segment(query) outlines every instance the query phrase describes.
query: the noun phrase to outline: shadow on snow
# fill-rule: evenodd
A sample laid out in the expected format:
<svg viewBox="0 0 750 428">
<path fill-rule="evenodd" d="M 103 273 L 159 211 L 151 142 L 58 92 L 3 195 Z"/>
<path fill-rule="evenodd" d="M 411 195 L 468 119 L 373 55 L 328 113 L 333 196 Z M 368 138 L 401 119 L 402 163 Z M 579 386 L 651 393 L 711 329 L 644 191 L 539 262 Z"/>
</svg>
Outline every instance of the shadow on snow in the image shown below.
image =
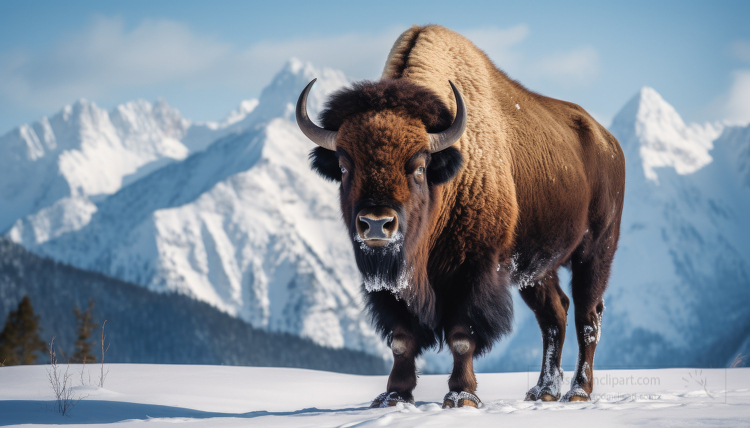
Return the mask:
<svg viewBox="0 0 750 428">
<path fill-rule="evenodd" d="M 131 420 L 168 419 L 200 419 L 223 418 L 253 418 L 265 416 L 284 416 L 355 411 L 368 410 L 368 407 L 355 408 L 329 409 L 307 408 L 294 411 L 283 412 L 255 411 L 244 413 L 232 413 L 210 412 L 178 407 L 159 405 L 112 401 L 94 400 L 81 400 L 75 407 L 68 416 L 63 416 L 55 411 L 56 402 L 51 400 L 9 400 L 0 402 L 0 426 L 4 426 L 20 424 L 92 424 L 115 423 Z"/>
</svg>

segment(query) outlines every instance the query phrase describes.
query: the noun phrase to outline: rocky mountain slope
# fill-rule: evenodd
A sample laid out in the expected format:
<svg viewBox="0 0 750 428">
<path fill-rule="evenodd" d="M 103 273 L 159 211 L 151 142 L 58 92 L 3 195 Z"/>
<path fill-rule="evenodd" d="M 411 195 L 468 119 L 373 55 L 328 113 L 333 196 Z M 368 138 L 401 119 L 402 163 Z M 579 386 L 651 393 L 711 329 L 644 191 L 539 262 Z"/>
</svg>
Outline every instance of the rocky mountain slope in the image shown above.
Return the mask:
<svg viewBox="0 0 750 428">
<path fill-rule="evenodd" d="M 185 159 L 188 155 L 202 150 L 216 139 L 241 127 L 240 123 L 257 104 L 256 100 L 246 101 L 222 123 L 192 123 L 161 99 L 154 104 L 141 100 L 120 105 L 109 111 L 99 108 L 95 103 L 82 99 L 66 107 L 50 118 L 45 117 L 32 124 L 24 124 L 0 137 L 0 195 L 0 231 L 6 231 L 19 219 L 29 216 L 26 223 L 26 239 L 41 243 L 67 232 L 76 230 L 86 224 L 97 209 L 95 203 L 153 171 L 172 162 Z"/>
</svg>

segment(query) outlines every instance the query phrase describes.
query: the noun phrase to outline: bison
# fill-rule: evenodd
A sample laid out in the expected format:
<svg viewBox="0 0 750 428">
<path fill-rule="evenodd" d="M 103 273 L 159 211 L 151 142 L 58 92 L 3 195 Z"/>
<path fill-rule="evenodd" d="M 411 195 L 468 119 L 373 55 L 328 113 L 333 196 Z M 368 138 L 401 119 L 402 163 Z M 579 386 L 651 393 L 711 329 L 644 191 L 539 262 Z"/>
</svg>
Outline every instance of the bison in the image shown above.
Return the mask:
<svg viewBox="0 0 750 428">
<path fill-rule="evenodd" d="M 494 66 L 488 57 L 464 37 L 441 26 L 415 26 L 400 35 L 390 52 L 380 81 L 356 83 L 331 95 L 321 115 L 322 128 L 314 124 L 306 114 L 306 99 L 315 79 L 301 92 L 295 113 L 300 130 L 318 146 L 310 153 L 312 168 L 328 179 L 340 182 L 340 204 L 362 278 L 366 304 L 375 326 L 392 349 L 394 360 L 386 391 L 374 400 L 373 407 L 412 402 L 417 379 L 415 359 L 426 349 L 447 344 L 455 360 L 443 407 L 480 406 L 472 359 L 485 354 L 500 337 L 510 332 L 512 321 L 511 286 L 518 286 L 521 296 L 535 314 L 542 333 L 543 359 L 538 383 L 526 393 L 526 400 L 586 401 L 592 394 L 594 353 L 600 338 L 604 294 L 618 241 L 624 193 L 625 170 L 623 153 L 616 139 L 578 105 L 533 93 Z M 579 353 L 569 392 L 561 394 L 563 372 L 560 363 L 570 301 L 559 284 L 557 271 L 562 265 L 572 270 L 572 294 Z"/>
</svg>

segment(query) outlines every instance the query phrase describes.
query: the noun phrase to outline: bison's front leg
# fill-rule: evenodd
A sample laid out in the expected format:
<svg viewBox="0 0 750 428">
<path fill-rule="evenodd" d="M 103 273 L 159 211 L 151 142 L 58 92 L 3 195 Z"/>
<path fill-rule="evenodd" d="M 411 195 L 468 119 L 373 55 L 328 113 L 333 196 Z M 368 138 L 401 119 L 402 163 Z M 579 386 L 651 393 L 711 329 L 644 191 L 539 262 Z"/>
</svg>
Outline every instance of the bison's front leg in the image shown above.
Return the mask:
<svg viewBox="0 0 750 428">
<path fill-rule="evenodd" d="M 417 385 L 416 364 L 416 359 L 418 351 L 417 343 L 413 333 L 407 329 L 400 326 L 394 329 L 391 342 L 391 347 L 394 358 L 394 362 L 392 370 L 388 380 L 387 392 L 382 394 L 373 401 L 371 407 L 381 407 L 394 406 L 399 402 L 414 403 L 412 392 Z"/>
<path fill-rule="evenodd" d="M 463 326 L 456 326 L 451 329 L 448 335 L 447 341 L 453 355 L 454 361 L 454 367 L 448 382 L 450 391 L 444 400 L 443 408 L 468 406 L 473 407 L 478 407 L 481 402 L 475 394 L 477 387 L 476 377 L 473 368 L 473 357 L 476 346 L 476 342 L 467 328 Z"/>
</svg>

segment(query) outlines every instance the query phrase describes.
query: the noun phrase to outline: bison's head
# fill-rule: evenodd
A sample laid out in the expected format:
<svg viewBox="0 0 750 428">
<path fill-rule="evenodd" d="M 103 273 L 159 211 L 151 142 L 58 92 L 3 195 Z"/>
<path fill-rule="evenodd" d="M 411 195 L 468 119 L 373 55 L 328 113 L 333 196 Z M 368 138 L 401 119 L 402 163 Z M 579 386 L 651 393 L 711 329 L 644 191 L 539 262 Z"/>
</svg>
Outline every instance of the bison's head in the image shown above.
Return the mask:
<svg viewBox="0 0 750 428">
<path fill-rule="evenodd" d="M 359 83 L 333 94 L 321 116 L 324 128 L 317 127 L 306 115 L 306 99 L 314 79 L 300 95 L 296 110 L 297 122 L 304 134 L 320 146 L 311 153 L 312 167 L 326 178 L 340 182 L 340 198 L 343 217 L 352 238 L 356 260 L 369 292 L 387 290 L 408 301 L 418 299 L 417 306 L 429 306 L 433 298 L 426 275 L 426 269 L 431 219 L 439 195 L 437 187 L 453 178 L 462 166 L 462 155 L 452 145 L 461 137 L 466 125 L 466 112 L 462 96 L 451 82 L 457 106 L 455 120 L 437 95 L 427 89 L 403 80 L 389 80 Z M 429 307 L 414 309 L 431 312 Z"/>
</svg>

